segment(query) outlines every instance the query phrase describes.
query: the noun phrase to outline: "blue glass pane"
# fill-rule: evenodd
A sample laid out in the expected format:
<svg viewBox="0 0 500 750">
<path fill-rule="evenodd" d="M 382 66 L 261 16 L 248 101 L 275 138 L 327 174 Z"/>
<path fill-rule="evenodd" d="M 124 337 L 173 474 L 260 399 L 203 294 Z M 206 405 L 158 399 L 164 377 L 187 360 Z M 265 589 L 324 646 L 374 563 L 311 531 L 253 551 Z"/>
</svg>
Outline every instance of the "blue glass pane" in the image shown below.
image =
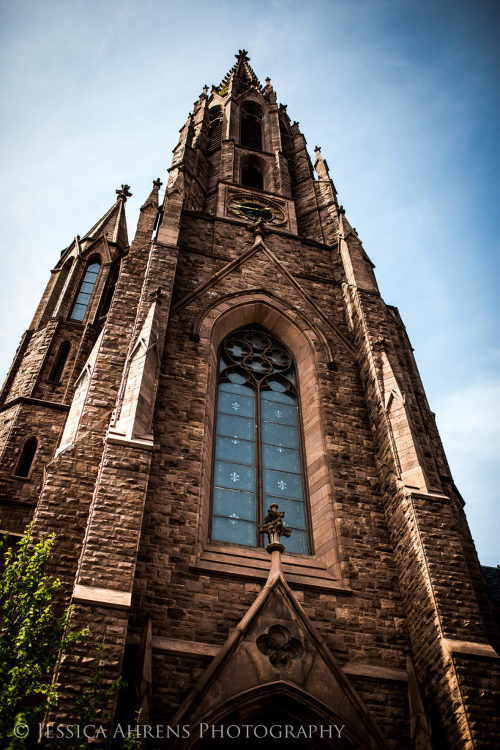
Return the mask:
<svg viewBox="0 0 500 750">
<path fill-rule="evenodd" d="M 254 467 L 242 464 L 232 463 L 216 460 L 215 465 L 215 476 L 214 483 L 216 486 L 242 490 L 255 490 L 255 471 Z"/>
<path fill-rule="evenodd" d="M 288 355 L 284 351 L 280 349 L 274 348 L 267 354 L 268 357 L 273 363 L 277 368 L 283 368 L 290 364 L 290 359 Z"/>
<path fill-rule="evenodd" d="M 250 440 L 254 440 L 254 420 L 252 419 L 220 413 L 219 412 L 217 422 L 217 434 Z"/>
<path fill-rule="evenodd" d="M 255 461 L 255 443 L 236 437 L 222 437 L 218 436 L 216 439 L 216 458 L 254 465 Z M 279 468 L 276 465 L 272 468 Z"/>
<path fill-rule="evenodd" d="M 284 545 L 286 554 L 292 552 L 302 554 L 308 554 L 308 550 L 307 537 L 305 532 L 296 529 L 292 529 L 292 533 L 289 538 L 281 537 L 281 541 Z"/>
<path fill-rule="evenodd" d="M 261 408 L 262 419 L 279 423 L 281 424 L 296 425 L 297 421 L 297 414 L 295 406 L 290 406 L 280 403 L 262 399 Z"/>
<path fill-rule="evenodd" d="M 245 361 L 246 366 L 250 368 L 253 372 L 260 373 L 266 373 L 271 371 L 271 366 L 264 360 L 258 355 L 254 355 L 253 357 L 249 358 Z"/>
<path fill-rule="evenodd" d="M 302 501 L 291 500 L 286 498 L 281 498 L 265 495 L 263 499 L 263 507 L 266 515 L 268 509 L 272 503 L 278 503 L 278 511 L 284 511 L 285 515 L 283 519 L 284 525 L 287 527 L 292 527 L 296 529 L 306 529 L 304 507 L 304 505 Z"/>
<path fill-rule="evenodd" d="M 270 400 L 277 401 L 282 403 L 291 404 L 295 405 L 296 401 L 295 397 L 286 393 L 282 392 L 274 391 L 269 391 L 267 390 L 262 392 L 261 397 L 262 401 Z"/>
<path fill-rule="evenodd" d="M 283 446 L 271 446 L 263 444 L 262 448 L 263 466 L 269 468 L 297 473 L 301 473 L 300 453 L 296 450 L 284 448 Z"/>
<path fill-rule="evenodd" d="M 88 274 L 92 274 L 96 276 L 99 272 L 100 268 L 100 263 L 93 263 L 88 266 L 86 273 L 86 275 Z"/>
<path fill-rule="evenodd" d="M 250 386 L 229 382 L 224 382 L 219 385 L 219 391 L 221 391 L 229 393 L 245 395 L 254 399 L 255 395 L 255 391 Z"/>
<path fill-rule="evenodd" d="M 247 378 L 241 374 L 237 372 L 230 372 L 228 376 L 229 380 L 234 383 L 238 383 L 242 384 L 246 382 Z"/>
<path fill-rule="evenodd" d="M 266 336 L 256 333 L 254 333 L 247 337 L 247 341 L 252 345 L 254 349 L 262 350 L 263 349 L 270 344 L 270 340 Z"/>
<path fill-rule="evenodd" d="M 77 304 L 82 304 L 86 306 L 87 306 L 90 299 L 90 295 L 84 292 L 79 292 L 78 296 L 77 297 Z"/>
<path fill-rule="evenodd" d="M 86 281 L 83 282 L 80 289 L 80 293 L 84 292 L 88 294 L 89 295 L 91 294 L 94 286 L 94 280 L 90 283 Z"/>
<path fill-rule="evenodd" d="M 256 546 L 256 529 L 255 524 L 247 521 L 225 518 L 214 516 L 212 527 L 212 539 L 219 541 L 252 546 Z"/>
<path fill-rule="evenodd" d="M 281 379 L 275 378 L 273 378 L 268 381 L 268 384 L 272 391 L 280 392 L 284 392 L 287 390 L 287 386 Z"/>
<path fill-rule="evenodd" d="M 76 303 L 71 314 L 71 319 L 78 321 L 83 321 L 85 315 L 86 309 L 87 306 Z"/>
<path fill-rule="evenodd" d="M 302 486 L 302 480 L 300 475 L 266 469 L 263 469 L 263 485 L 265 493 L 284 497 L 301 499 L 303 491 Z"/>
<path fill-rule="evenodd" d="M 213 515 L 222 516 L 253 521 L 255 522 L 256 518 L 256 506 L 255 495 L 250 493 L 234 491 L 220 488 L 214 488 Z"/>
<path fill-rule="evenodd" d="M 241 346 L 235 343 L 226 348 L 232 356 L 237 359 L 241 359 L 245 355 L 250 354 L 250 349 Z"/>
<path fill-rule="evenodd" d="M 233 394 L 222 391 L 219 393 L 218 406 L 218 411 L 247 417 L 254 417 L 255 409 L 255 399 L 246 397 L 239 394 Z"/>
<path fill-rule="evenodd" d="M 262 422 L 262 441 L 267 444 L 280 445 L 287 447 L 299 449 L 298 433 L 297 428 L 278 424 L 271 422 Z"/>
</svg>

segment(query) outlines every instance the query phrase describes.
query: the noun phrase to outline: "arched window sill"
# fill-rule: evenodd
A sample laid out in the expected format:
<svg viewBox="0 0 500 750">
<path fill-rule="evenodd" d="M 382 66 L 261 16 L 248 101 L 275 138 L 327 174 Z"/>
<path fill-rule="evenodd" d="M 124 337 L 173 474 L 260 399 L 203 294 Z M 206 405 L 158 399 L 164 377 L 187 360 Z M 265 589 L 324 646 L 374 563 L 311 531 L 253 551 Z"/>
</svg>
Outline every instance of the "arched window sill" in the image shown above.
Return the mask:
<svg viewBox="0 0 500 750">
<path fill-rule="evenodd" d="M 263 548 L 246 548 L 242 546 L 230 546 L 224 543 L 210 542 L 205 547 L 201 553 L 190 567 L 193 572 L 204 574 L 238 578 L 265 583 L 267 579 L 270 567 L 270 556 Z M 326 593 L 342 594 L 347 595 L 351 594 L 352 590 L 340 580 L 332 577 L 321 561 L 312 556 L 283 554 L 283 570 L 285 578 L 292 588 L 317 590 Z"/>
</svg>

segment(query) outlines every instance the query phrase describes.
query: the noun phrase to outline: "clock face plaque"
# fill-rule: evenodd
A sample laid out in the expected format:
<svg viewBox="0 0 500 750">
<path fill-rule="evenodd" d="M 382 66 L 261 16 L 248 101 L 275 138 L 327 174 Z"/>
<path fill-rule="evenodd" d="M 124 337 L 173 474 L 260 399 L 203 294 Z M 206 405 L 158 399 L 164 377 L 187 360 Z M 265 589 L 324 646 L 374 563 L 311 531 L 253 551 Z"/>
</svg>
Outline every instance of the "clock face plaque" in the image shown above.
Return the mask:
<svg viewBox="0 0 500 750">
<path fill-rule="evenodd" d="M 281 208 L 270 201 L 259 196 L 246 195 L 232 196 L 228 202 L 228 208 L 231 213 L 240 218 L 251 220 L 261 219 L 263 222 L 276 225 L 282 225 L 285 221 L 285 215 Z"/>
</svg>

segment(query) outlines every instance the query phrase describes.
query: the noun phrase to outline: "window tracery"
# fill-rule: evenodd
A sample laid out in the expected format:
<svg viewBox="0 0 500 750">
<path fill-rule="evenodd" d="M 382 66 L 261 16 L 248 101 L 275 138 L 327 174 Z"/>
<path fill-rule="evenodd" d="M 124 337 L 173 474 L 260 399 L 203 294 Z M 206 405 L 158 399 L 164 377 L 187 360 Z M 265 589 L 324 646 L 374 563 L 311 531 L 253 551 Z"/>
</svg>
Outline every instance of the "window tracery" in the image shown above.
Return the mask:
<svg viewBox="0 0 500 750">
<path fill-rule="evenodd" d="M 215 459 L 213 482 L 212 523 L 212 539 L 252 546 L 262 546 L 263 540 L 257 531 L 268 506 L 277 502 L 280 510 L 284 510 L 286 523 L 294 532 L 286 544 L 287 552 L 310 553 L 310 543 L 306 520 L 307 514 L 302 452 L 302 441 L 298 402 L 298 393 L 293 359 L 286 348 L 268 330 L 256 326 L 241 329 L 226 336 L 220 348 Z"/>
</svg>

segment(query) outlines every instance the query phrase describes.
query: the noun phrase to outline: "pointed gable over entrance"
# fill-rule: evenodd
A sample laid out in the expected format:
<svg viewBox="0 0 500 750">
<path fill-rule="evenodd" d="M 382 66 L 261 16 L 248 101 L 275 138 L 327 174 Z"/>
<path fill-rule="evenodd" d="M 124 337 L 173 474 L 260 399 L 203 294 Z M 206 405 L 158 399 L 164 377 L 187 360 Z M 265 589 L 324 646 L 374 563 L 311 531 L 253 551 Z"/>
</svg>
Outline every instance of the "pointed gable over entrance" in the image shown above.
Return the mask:
<svg viewBox="0 0 500 750">
<path fill-rule="evenodd" d="M 272 568 L 267 583 L 170 723 L 170 725 L 190 725 L 191 741 L 183 740 L 182 748 L 204 746 L 203 740 L 210 739 L 211 727 L 220 724 L 242 726 L 280 727 L 283 732 L 288 725 L 289 738 L 304 740 L 304 747 L 339 746 L 339 739 L 343 740 L 342 747 L 362 748 L 366 750 L 381 750 L 389 747 L 376 724 L 286 582 L 276 557 L 281 553 L 274 550 Z"/>
</svg>

